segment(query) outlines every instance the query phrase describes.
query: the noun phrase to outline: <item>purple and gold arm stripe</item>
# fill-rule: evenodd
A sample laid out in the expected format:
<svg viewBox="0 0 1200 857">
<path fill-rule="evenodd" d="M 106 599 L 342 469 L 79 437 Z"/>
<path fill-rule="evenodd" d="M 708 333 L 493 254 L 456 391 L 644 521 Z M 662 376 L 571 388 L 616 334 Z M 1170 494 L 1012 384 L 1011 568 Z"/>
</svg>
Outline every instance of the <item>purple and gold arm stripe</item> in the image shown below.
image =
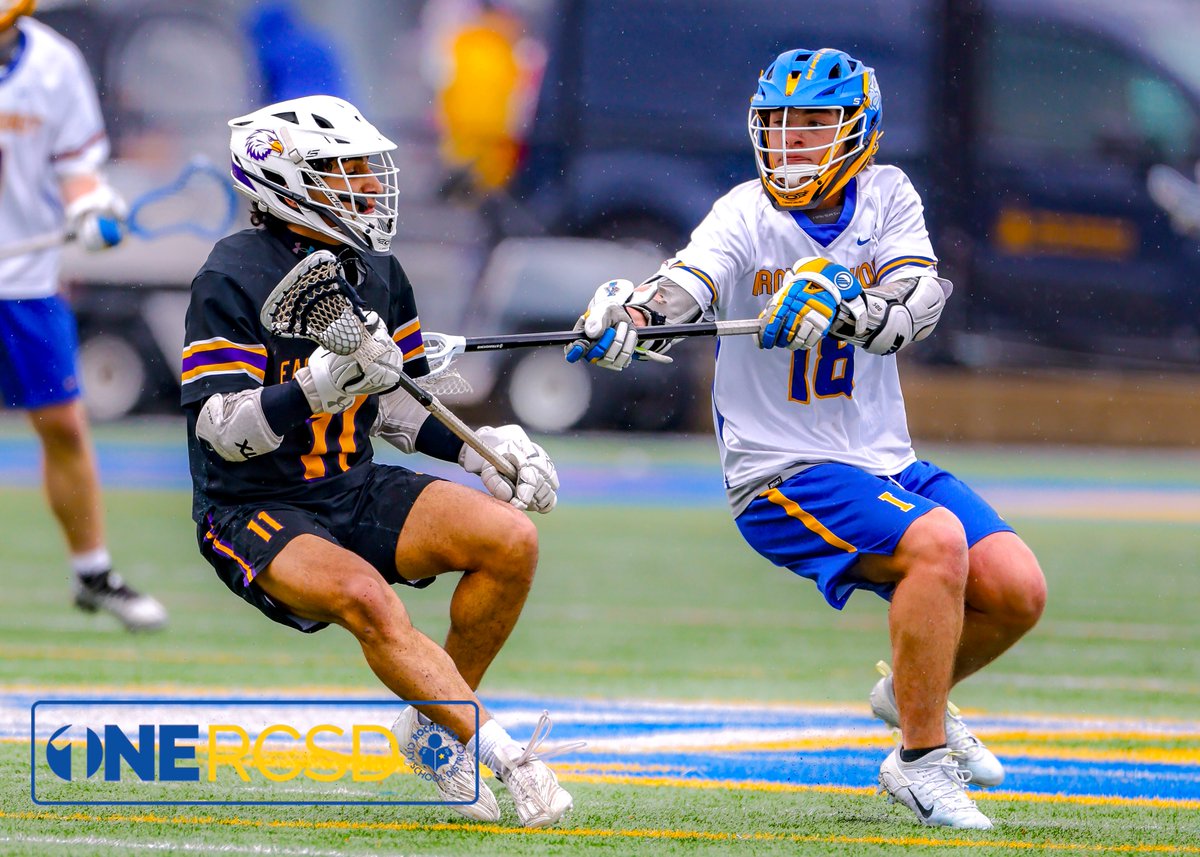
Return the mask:
<svg viewBox="0 0 1200 857">
<path fill-rule="evenodd" d="M 415 319 L 397 330 L 393 335 L 393 339 L 402 353 L 405 361 L 422 356 L 426 351 L 421 333 L 419 319 Z"/>
<path fill-rule="evenodd" d="M 264 346 L 240 344 L 221 338 L 191 344 L 182 351 L 181 382 L 186 383 L 211 374 L 244 373 L 260 382 L 264 381 L 267 363 L 267 353 Z"/>
<path fill-rule="evenodd" d="M 708 274 L 697 268 L 691 266 L 685 265 L 681 262 L 677 262 L 669 267 L 672 270 L 678 269 L 688 273 L 700 280 L 703 285 L 708 288 L 712 302 L 716 304 L 718 297 L 718 291 L 713 280 Z"/>
<path fill-rule="evenodd" d="M 256 570 L 247 562 L 235 553 L 232 548 L 220 541 L 211 529 L 205 535 L 206 540 L 211 542 L 214 550 L 231 558 L 242 568 L 246 583 L 250 584 L 256 575 Z"/>
<path fill-rule="evenodd" d="M 877 272 L 877 282 L 882 282 L 886 274 L 893 272 L 901 268 L 910 266 L 923 267 L 936 267 L 937 260 L 932 258 L 916 256 L 906 256 L 895 259 L 888 262 L 879 268 Z"/>
</svg>

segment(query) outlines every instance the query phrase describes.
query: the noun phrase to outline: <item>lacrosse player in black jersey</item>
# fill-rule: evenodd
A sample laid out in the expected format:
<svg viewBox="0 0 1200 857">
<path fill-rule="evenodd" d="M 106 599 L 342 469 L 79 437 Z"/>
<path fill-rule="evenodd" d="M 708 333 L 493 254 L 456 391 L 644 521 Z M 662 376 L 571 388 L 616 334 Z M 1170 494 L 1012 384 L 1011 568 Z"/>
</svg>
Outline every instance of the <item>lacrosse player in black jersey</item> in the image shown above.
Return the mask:
<svg viewBox="0 0 1200 857">
<path fill-rule="evenodd" d="M 372 670 L 401 699 L 477 702 L 475 689 L 516 623 L 535 575 L 537 530 L 522 510 L 551 511 L 559 484 L 552 461 L 517 425 L 478 429 L 479 437 L 515 465 L 516 480 L 504 477 L 402 391 L 395 389 L 401 370 L 416 378 L 428 372 L 412 286 L 389 247 L 396 228 L 397 170 L 389 153 L 396 147 L 346 102 L 330 96 L 310 96 L 269 106 L 231 121 L 232 178 L 237 189 L 252 199 L 254 227 L 220 240 L 192 284 L 182 368 L 182 401 L 188 413 L 189 446 L 199 547 L 228 588 L 273 620 L 308 633 L 336 623 L 355 635 Z M 458 737 L 470 762 L 451 776 L 434 777 L 445 800 L 475 800 L 475 749 L 512 794 L 522 825 L 554 824 L 571 806 L 571 798 L 537 754 L 537 738 L 522 748 L 481 708 L 477 735 L 474 710 L 464 704 L 407 708 L 393 728 L 403 748 L 429 717 Z M 361 366 L 355 355 L 337 355 L 306 340 L 275 337 L 259 320 L 267 296 L 309 255 L 322 249 L 338 255 L 337 274 L 357 295 L 371 337 L 386 345 L 381 356 Z M 413 627 L 392 583 L 424 588 L 444 572 L 463 572 L 450 600 L 450 630 L 442 647 Z M 373 460 L 370 437 L 379 436 L 401 449 L 455 462 L 480 477 L 490 494 Z M 495 796 L 483 785 L 475 802 L 454 807 L 469 818 L 495 822 L 501 817 Z"/>
</svg>

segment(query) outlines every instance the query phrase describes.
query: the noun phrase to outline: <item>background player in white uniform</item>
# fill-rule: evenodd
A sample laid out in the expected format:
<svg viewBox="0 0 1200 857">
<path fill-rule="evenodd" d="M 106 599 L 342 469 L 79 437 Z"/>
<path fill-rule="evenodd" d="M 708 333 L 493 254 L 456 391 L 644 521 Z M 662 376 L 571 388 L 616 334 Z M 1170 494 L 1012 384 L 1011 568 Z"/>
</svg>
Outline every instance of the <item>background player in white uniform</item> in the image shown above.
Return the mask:
<svg viewBox="0 0 1200 857">
<path fill-rule="evenodd" d="M 0 249 L 57 230 L 69 230 L 91 251 L 119 243 L 123 203 L 105 182 L 100 170 L 109 151 L 96 93 L 84 61 L 76 47 L 49 28 L 25 16 L 33 11 L 34 1 L 0 2 L 0 237 Z M 158 628 L 166 622 L 166 612 L 158 600 L 130 589 L 114 572 L 106 545 L 98 475 L 76 374 L 77 337 L 73 317 L 57 290 L 61 250 L 56 247 L 0 259 L 0 390 L 8 407 L 27 410 L 44 449 L 45 486 L 52 511 L 63 528 L 76 574 L 75 603 L 84 610 L 107 609 L 131 630 Z"/>
<path fill-rule="evenodd" d="M 760 335 L 719 340 L 712 405 L 727 489 L 739 529 L 750 545 L 772 561 L 814 581 L 832 606 L 840 608 L 856 588 L 873 590 L 888 600 L 894 673 L 879 681 L 869 696 L 874 713 L 902 731 L 902 745 L 881 764 L 880 784 L 927 824 L 975 828 L 992 826 L 966 793 L 964 782 L 996 786 L 1004 776 L 1000 763 L 947 707 L 949 687 L 994 660 L 1035 624 L 1045 604 L 1045 582 L 1032 552 L 983 500 L 949 473 L 918 459 L 911 446 L 894 353 L 932 333 L 952 286 L 937 275 L 920 199 L 902 170 L 873 163 L 880 133 L 881 97 L 873 70 L 839 50 L 786 51 L 761 75 L 748 118 L 760 179 L 740 185 L 718 201 L 681 252 L 636 289 L 626 280 L 601 285 L 578 326 L 582 337 L 566 355 L 618 370 L 648 350 L 638 347 L 638 330 L 713 315 L 723 319 L 760 316 Z M 670 345 L 659 340 L 647 346 L 656 357 Z"/>
</svg>

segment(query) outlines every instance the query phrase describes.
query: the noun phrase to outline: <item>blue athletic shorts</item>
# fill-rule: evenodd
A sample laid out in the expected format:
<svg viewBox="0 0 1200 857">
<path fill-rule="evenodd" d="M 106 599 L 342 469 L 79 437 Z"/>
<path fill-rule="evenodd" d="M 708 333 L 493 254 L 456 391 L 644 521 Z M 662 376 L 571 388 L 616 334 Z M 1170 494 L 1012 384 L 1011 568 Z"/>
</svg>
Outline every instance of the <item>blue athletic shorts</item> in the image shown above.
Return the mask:
<svg viewBox="0 0 1200 857">
<path fill-rule="evenodd" d="M 878 584 L 861 579 L 854 573 L 858 557 L 863 554 L 892 555 L 908 527 L 919 517 L 938 506 L 948 509 L 963 523 L 969 547 L 991 533 L 1014 531 L 996 512 L 961 480 L 929 462 L 918 461 L 893 477 L 877 477 L 849 465 L 834 463 L 820 464 L 803 471 L 758 496 L 735 521 L 747 543 L 772 562 L 814 582 L 831 605 L 840 610 L 856 588 L 870 590 L 889 600 L 895 584 Z"/>
<path fill-rule="evenodd" d="M 80 395 L 76 364 L 78 339 L 74 317 L 63 299 L 58 295 L 46 298 L 18 300 L 0 300 L 0 393 L 9 408 L 34 409 L 73 400 Z"/>
</svg>

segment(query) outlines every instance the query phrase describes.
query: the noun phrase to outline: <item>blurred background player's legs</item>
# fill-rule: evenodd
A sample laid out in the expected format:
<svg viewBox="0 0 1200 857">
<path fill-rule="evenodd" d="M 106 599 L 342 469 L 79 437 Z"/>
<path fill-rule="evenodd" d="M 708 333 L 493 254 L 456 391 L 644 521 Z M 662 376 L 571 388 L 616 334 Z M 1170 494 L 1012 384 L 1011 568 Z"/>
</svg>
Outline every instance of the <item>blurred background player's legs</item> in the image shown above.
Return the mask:
<svg viewBox="0 0 1200 857">
<path fill-rule="evenodd" d="M 166 611 L 155 598 L 130 589 L 112 569 L 112 561 L 106 546 L 98 472 L 83 404 L 79 398 L 70 401 L 31 410 L 30 420 L 42 444 L 44 484 L 51 510 L 59 522 L 67 542 L 75 575 L 75 604 L 82 609 L 91 612 L 103 609 L 113 614 L 130 630 L 148 630 L 160 627 L 167 621 Z"/>
<path fill-rule="evenodd" d="M 76 378 L 77 335 L 71 311 L 59 296 L 42 299 L 0 301 L 0 383 L 7 406 L 27 411 L 43 448 L 44 485 L 52 512 L 62 527 L 75 573 L 75 604 L 85 611 L 104 610 L 113 614 L 130 630 L 148 630 L 163 626 L 168 615 L 159 601 L 130 589 L 111 569 L 111 559 L 106 546 L 98 473 L 87 421 Z"/>
<path fill-rule="evenodd" d="M 42 444 L 44 484 L 51 509 L 63 529 L 72 558 L 104 549 L 105 537 L 95 458 L 81 400 L 76 399 L 68 402 L 31 410 L 28 417 Z"/>
</svg>

